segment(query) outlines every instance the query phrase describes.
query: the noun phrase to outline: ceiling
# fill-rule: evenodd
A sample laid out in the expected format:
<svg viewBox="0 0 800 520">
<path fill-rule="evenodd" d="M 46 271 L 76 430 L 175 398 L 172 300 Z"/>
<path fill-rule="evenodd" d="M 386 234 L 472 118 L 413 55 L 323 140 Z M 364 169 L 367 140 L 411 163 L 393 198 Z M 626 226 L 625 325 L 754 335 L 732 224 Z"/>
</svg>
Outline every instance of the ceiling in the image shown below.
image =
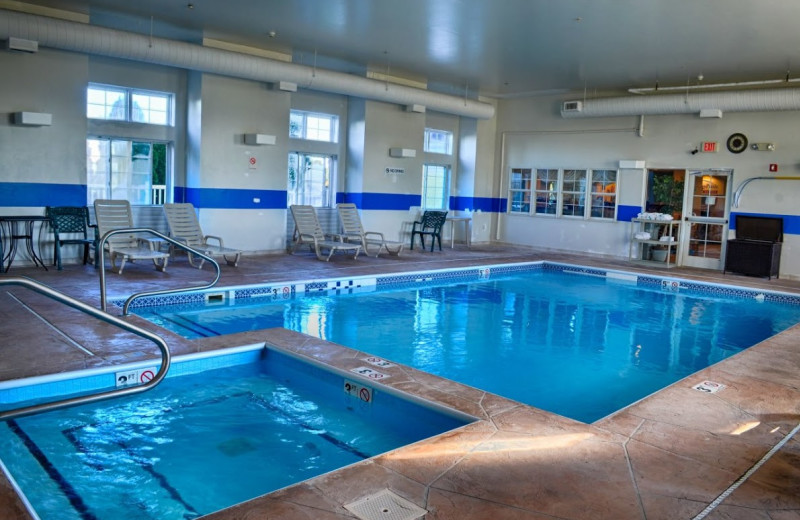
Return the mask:
<svg viewBox="0 0 800 520">
<path fill-rule="evenodd" d="M 469 96 L 520 97 L 566 91 L 588 93 L 626 89 L 767 80 L 800 77 L 800 2 L 787 0 L 298 0 L 28 0 L 24 3 L 87 14 L 93 24 L 177 39 L 198 41 L 208 38 L 290 54 L 294 62 L 360 74 L 367 70 L 427 83 L 432 90 Z M 0 6 L 21 6 L 19 2 L 0 0 Z"/>
</svg>

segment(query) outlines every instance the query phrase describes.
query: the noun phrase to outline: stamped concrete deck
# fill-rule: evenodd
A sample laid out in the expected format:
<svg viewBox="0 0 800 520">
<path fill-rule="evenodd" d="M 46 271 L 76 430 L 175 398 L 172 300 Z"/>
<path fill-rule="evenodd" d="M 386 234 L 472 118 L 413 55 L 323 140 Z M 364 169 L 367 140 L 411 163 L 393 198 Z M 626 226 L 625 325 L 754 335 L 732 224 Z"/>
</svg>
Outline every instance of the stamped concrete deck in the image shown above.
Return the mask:
<svg viewBox="0 0 800 520">
<path fill-rule="evenodd" d="M 388 369 L 387 385 L 470 414 L 478 419 L 467 426 L 207 516 L 214 520 L 247 519 L 353 519 L 344 505 L 386 488 L 427 510 L 426 519 L 571 519 L 626 519 L 800 520 L 800 435 L 793 434 L 800 425 L 800 325 L 692 376 L 592 425 L 577 422 L 400 365 Z M 0 287 L 0 333 L 5 337 L 0 365 L 0 380 L 120 363 L 154 357 L 152 345 L 21 288 Z M 435 252 L 405 251 L 398 257 L 348 259 L 341 256 L 326 264 L 307 254 L 244 257 L 238 269 L 222 265 L 222 286 L 411 271 L 546 259 L 644 272 L 649 269 L 622 261 L 497 246 L 476 246 Z M 347 370 L 361 364 L 362 353 L 280 328 L 192 341 L 182 339 L 133 316 L 125 318 L 164 334 L 175 355 L 262 342 Z M 129 265 L 122 276 L 108 272 L 109 296 L 126 296 L 140 290 L 180 286 L 210 279 L 209 271 L 199 272 L 178 257 L 164 274 L 145 264 Z M 29 276 L 95 306 L 99 304 L 98 276 L 92 267 L 68 266 L 62 272 L 20 267 L 1 277 Z M 694 279 L 800 293 L 800 282 L 759 279 L 681 268 L 654 272 Z M 4 519 L 31 519 L 7 480 L 0 479 L 0 510 Z M 711 396 L 690 388 L 706 379 L 725 384 L 727 388 Z"/>
</svg>

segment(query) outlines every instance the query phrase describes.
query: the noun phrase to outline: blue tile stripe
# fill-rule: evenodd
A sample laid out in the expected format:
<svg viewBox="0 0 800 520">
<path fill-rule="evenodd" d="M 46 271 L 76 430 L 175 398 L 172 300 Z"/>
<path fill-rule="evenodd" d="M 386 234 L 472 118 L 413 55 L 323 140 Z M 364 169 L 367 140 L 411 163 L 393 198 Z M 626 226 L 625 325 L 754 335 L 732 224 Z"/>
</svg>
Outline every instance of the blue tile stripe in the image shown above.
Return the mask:
<svg viewBox="0 0 800 520">
<path fill-rule="evenodd" d="M 175 200 L 192 203 L 196 208 L 243 209 L 287 209 L 287 192 L 283 190 L 226 189 L 210 188 L 175 188 Z"/>
<path fill-rule="evenodd" d="M 28 183 L 0 182 L 0 206 L 33 207 L 58 206 L 85 206 L 87 202 L 87 186 L 83 184 Z"/>
<path fill-rule="evenodd" d="M 753 213 L 731 212 L 730 217 L 730 229 L 735 230 L 736 228 L 736 215 L 740 215 L 758 217 L 781 218 L 783 219 L 784 235 L 789 234 L 800 235 L 800 215 L 769 214 L 765 213 Z"/>
<path fill-rule="evenodd" d="M 617 221 L 630 222 L 632 219 L 638 217 L 636 216 L 644 210 L 641 206 L 619 205 L 617 207 Z"/>
</svg>

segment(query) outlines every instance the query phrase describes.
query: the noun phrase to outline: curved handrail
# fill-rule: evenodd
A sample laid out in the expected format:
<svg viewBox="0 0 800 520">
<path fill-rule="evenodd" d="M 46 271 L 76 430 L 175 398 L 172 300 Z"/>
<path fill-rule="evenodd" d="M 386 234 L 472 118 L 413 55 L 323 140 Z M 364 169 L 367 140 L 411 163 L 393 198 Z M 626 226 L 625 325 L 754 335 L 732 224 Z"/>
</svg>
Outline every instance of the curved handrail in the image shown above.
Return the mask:
<svg viewBox="0 0 800 520">
<path fill-rule="evenodd" d="M 122 315 L 127 315 L 131 303 L 139 297 L 178 293 L 208 289 L 216 285 L 221 275 L 221 270 L 219 264 L 211 257 L 183 243 L 152 229 L 146 228 L 118 228 L 105 233 L 98 243 L 97 248 L 97 263 L 100 267 L 99 273 L 100 277 L 100 291 L 101 309 L 106 312 L 107 308 L 105 276 L 105 245 L 108 238 L 114 235 L 122 233 L 138 233 L 145 232 L 156 236 L 192 254 L 199 256 L 214 266 L 216 273 L 214 280 L 208 284 L 200 286 L 195 286 L 179 289 L 166 289 L 150 291 L 145 291 L 133 294 L 124 302 Z"/>
<path fill-rule="evenodd" d="M 0 420 L 5 420 L 36 413 L 81 404 L 91 403 L 109 398 L 140 393 L 155 387 L 166 375 L 170 366 L 171 355 L 167 344 L 160 336 L 95 308 L 55 290 L 30 278 L 19 277 L 0 278 L 0 286 L 9 285 L 15 285 L 22 286 L 113 325 L 153 342 L 157 345 L 161 352 L 161 366 L 153 378 L 145 384 L 137 386 L 120 388 L 89 395 L 75 397 L 33 405 L 11 410 L 0 412 Z"/>
</svg>

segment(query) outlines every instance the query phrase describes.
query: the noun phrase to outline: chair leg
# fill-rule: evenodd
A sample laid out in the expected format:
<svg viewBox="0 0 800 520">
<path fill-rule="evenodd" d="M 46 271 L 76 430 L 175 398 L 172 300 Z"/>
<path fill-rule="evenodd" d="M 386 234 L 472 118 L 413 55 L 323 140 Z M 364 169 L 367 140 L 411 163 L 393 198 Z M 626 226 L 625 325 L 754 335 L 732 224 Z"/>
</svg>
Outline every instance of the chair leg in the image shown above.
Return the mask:
<svg viewBox="0 0 800 520">
<path fill-rule="evenodd" d="M 89 244 L 84 244 L 84 250 L 83 261 L 83 265 L 86 265 L 88 261 L 89 255 Z"/>
<path fill-rule="evenodd" d="M 57 236 L 54 241 L 54 263 L 57 267 L 57 270 L 63 270 L 61 258 L 60 243 Z"/>
</svg>

